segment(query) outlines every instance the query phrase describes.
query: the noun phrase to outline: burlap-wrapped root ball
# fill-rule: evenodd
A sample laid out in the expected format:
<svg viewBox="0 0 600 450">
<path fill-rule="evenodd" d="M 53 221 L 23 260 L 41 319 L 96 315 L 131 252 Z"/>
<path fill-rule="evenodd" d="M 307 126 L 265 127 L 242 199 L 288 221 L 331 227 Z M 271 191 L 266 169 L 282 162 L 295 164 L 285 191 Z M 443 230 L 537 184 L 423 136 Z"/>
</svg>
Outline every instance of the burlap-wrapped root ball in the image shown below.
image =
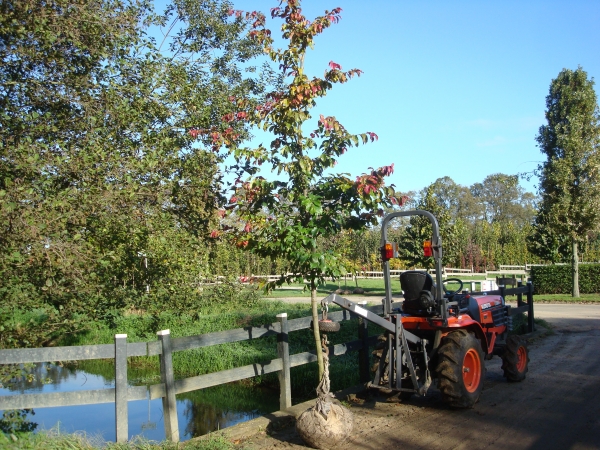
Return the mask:
<svg viewBox="0 0 600 450">
<path fill-rule="evenodd" d="M 309 408 L 300 415 L 296 422 L 296 430 L 305 443 L 315 449 L 327 450 L 346 441 L 350 436 L 352 431 L 354 422 L 353 415 L 350 410 L 341 405 L 329 403 L 327 417 L 321 412 L 319 412 L 317 406 Z"/>
</svg>

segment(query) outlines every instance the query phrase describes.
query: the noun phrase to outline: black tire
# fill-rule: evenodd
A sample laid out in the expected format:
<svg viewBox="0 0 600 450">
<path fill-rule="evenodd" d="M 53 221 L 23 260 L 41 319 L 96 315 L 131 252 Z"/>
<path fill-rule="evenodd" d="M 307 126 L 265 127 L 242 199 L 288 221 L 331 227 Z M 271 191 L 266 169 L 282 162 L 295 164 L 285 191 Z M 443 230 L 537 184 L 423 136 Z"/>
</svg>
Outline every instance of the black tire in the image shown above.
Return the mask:
<svg viewBox="0 0 600 450">
<path fill-rule="evenodd" d="M 318 323 L 319 331 L 323 332 L 324 333 L 329 333 L 336 332 L 340 330 L 340 323 L 338 322 L 334 322 L 330 320 L 319 320 Z M 313 325 L 312 321 L 311 324 L 311 330 L 313 326 Z"/>
<path fill-rule="evenodd" d="M 443 340 L 438 352 L 439 358 L 436 370 L 438 382 L 438 387 L 441 391 L 443 400 L 451 406 L 459 408 L 472 408 L 479 399 L 483 386 L 485 371 L 484 356 L 480 342 L 474 334 L 463 329 L 459 329 L 448 334 Z"/>
<path fill-rule="evenodd" d="M 522 381 L 526 378 L 526 374 L 528 370 L 529 356 L 527 345 L 527 341 L 519 336 L 515 335 L 510 335 L 507 340 L 505 349 L 502 355 L 502 368 L 504 372 L 504 376 L 510 381 L 517 382 Z"/>
</svg>

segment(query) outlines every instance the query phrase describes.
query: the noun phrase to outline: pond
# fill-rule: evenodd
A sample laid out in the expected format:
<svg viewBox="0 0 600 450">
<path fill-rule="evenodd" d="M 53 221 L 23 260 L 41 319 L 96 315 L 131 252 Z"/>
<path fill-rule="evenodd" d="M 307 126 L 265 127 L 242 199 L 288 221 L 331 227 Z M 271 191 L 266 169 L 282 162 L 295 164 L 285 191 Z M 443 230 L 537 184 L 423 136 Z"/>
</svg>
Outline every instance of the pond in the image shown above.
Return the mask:
<svg viewBox="0 0 600 450">
<path fill-rule="evenodd" d="M 279 391 L 236 383 L 230 383 L 177 396 L 177 408 L 180 437 L 182 441 L 243 422 L 279 409 Z M 36 431 L 58 427 L 61 432 L 70 433 L 83 430 L 89 437 L 101 437 L 106 441 L 115 441 L 115 403 L 100 404 L 44 408 L 37 408 L 27 415 L 27 420 L 38 425 Z M 114 387 L 114 380 L 108 380 L 100 375 L 87 373 L 83 369 L 42 362 L 34 367 L 32 381 L 22 379 L 4 388 L 0 388 L 0 395 L 12 395 L 102 389 Z M 140 435 L 151 440 L 160 441 L 165 439 L 162 405 L 161 399 L 150 400 L 128 401 L 129 438 Z"/>
</svg>

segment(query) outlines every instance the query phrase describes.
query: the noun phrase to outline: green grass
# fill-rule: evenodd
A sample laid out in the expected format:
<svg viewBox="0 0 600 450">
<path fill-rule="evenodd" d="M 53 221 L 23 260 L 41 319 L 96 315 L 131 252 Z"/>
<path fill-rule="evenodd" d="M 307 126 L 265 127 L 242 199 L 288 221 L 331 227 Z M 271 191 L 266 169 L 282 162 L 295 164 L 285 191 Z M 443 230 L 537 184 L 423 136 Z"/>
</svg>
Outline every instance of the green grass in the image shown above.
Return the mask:
<svg viewBox="0 0 600 450">
<path fill-rule="evenodd" d="M 600 303 L 600 293 L 594 294 L 583 294 L 578 298 L 574 298 L 569 294 L 534 294 L 534 302 L 578 303 Z M 304 285 L 300 284 L 291 284 L 275 290 L 268 294 L 265 298 L 276 299 L 280 298 L 301 297 L 310 298 L 310 292 L 304 289 Z M 344 294 L 351 297 L 356 294 L 352 293 L 356 286 L 354 280 L 348 280 L 345 284 L 343 280 L 339 282 L 328 282 L 318 287 L 317 292 L 317 298 L 320 299 L 339 289 L 347 289 L 350 293 Z M 385 288 L 383 279 L 359 279 L 358 286 L 365 290 L 364 294 L 358 294 L 361 296 L 385 296 Z M 398 277 L 394 277 L 392 284 L 394 294 L 400 293 L 400 285 Z M 470 280 L 476 281 L 480 281 L 486 277 L 482 276 L 466 277 L 455 276 L 466 282 Z M 446 286 L 451 290 L 457 289 L 459 285 L 455 283 L 450 283 Z M 468 284 L 463 288 L 470 289 Z M 512 300 L 512 296 L 507 299 Z"/>
<path fill-rule="evenodd" d="M 508 334 L 513 334 L 520 335 L 528 333 L 528 317 L 523 313 L 519 313 L 521 314 L 514 315 L 512 319 L 513 325 L 513 330 Z M 552 327 L 547 321 L 543 319 L 535 318 L 534 321 L 537 329 L 543 328 L 547 330 L 551 333 Z"/>
<path fill-rule="evenodd" d="M 58 345 L 112 344 L 116 333 L 128 334 L 128 342 L 141 342 L 156 341 L 156 331 L 170 329 L 172 337 L 190 336 L 237 328 L 262 325 L 275 322 L 277 313 L 287 312 L 289 319 L 311 316 L 310 304 L 290 304 L 272 300 L 262 300 L 250 308 L 241 308 L 236 311 L 191 316 L 165 312 L 157 316 L 129 314 L 114 318 L 111 324 L 99 322 L 91 324 L 88 330 L 64 339 Z M 173 353 L 173 363 L 176 379 L 220 371 L 277 358 L 275 336 L 177 352 Z M 134 385 L 160 383 L 158 356 L 130 358 L 128 366 L 128 378 Z M 358 370 L 357 353 L 331 359 L 331 371 L 338 374 L 332 382 L 332 389 L 342 389 L 358 382 Z M 316 363 L 292 368 L 292 395 L 296 398 L 305 398 L 313 396 L 318 379 Z M 289 340 L 291 354 L 315 350 L 314 339 L 311 329 L 291 332 Z M 111 360 L 89 360 L 76 363 L 79 368 L 89 373 L 101 375 L 108 380 L 114 379 L 114 368 Z M 336 344 L 358 339 L 358 321 L 346 321 L 341 324 L 341 331 L 330 336 L 331 343 Z M 278 387 L 276 373 L 252 378 L 246 382 Z M 339 310 L 339 307 L 332 307 L 331 311 Z"/>
<path fill-rule="evenodd" d="M 28 449 L 63 450 L 92 450 L 100 448 L 107 450 L 173 450 L 177 449 L 194 450 L 231 450 L 235 447 L 224 437 L 216 435 L 203 439 L 192 440 L 178 444 L 165 441 L 161 442 L 150 441 L 142 438 L 135 438 L 126 443 L 116 443 L 106 442 L 100 437 L 89 437 L 83 433 L 67 434 L 60 433 L 57 429 L 36 433 L 28 433 L 8 434 L 0 433 L 0 449 L 8 449 L 23 450 Z"/>
<path fill-rule="evenodd" d="M 355 281 L 350 279 L 346 281 L 342 280 L 334 282 L 329 281 L 317 287 L 317 298 L 322 298 L 339 289 L 346 290 L 351 293 L 344 295 L 356 295 L 351 292 L 357 287 Z M 284 286 L 269 293 L 266 298 L 310 297 L 310 290 L 304 289 L 305 285 L 301 284 L 292 284 Z M 364 294 L 357 294 L 361 296 L 385 296 L 385 286 L 383 278 L 367 278 L 363 279 L 358 279 L 358 287 L 364 289 Z M 398 276 L 394 276 L 392 280 L 392 289 L 394 294 L 402 293 Z M 485 279 L 485 276 L 461 277 L 456 276 L 466 282 L 471 280 L 476 281 Z M 460 286 L 455 283 L 450 283 L 447 285 L 450 290 L 456 289 Z M 470 287 L 465 284 L 465 288 Z"/>
<path fill-rule="evenodd" d="M 271 298 L 303 297 L 310 298 L 310 292 L 308 289 L 304 289 L 305 285 L 301 284 L 289 284 L 270 292 L 266 297 Z M 353 280 L 348 280 L 345 283 L 342 279 L 340 282 L 328 282 L 317 287 L 317 297 L 322 298 L 339 289 L 346 289 L 351 291 L 357 287 Z M 364 289 L 365 293 L 360 295 L 385 295 L 383 279 L 360 279 L 357 286 Z M 400 289 L 399 280 L 398 283 L 398 289 Z"/>
<path fill-rule="evenodd" d="M 544 294 L 534 295 L 534 301 L 539 303 L 543 302 L 554 303 L 600 303 L 600 294 L 596 293 L 597 294 L 581 294 L 579 298 L 575 298 L 568 294 Z"/>
<path fill-rule="evenodd" d="M 348 279 L 346 282 L 343 280 L 333 282 L 329 281 L 324 284 L 317 287 L 317 298 L 320 299 L 334 292 L 339 289 L 348 291 L 351 293 L 344 295 L 355 295 L 352 292 L 357 286 L 354 280 Z M 304 290 L 304 285 L 300 284 L 289 284 L 277 289 L 264 296 L 267 298 L 310 297 L 310 292 L 308 289 Z M 358 287 L 363 289 L 364 293 L 358 295 L 363 296 L 385 296 L 385 285 L 383 279 L 368 278 L 366 279 L 358 279 Z M 392 281 L 393 293 L 400 293 L 400 286 L 399 277 L 395 276 Z"/>
</svg>

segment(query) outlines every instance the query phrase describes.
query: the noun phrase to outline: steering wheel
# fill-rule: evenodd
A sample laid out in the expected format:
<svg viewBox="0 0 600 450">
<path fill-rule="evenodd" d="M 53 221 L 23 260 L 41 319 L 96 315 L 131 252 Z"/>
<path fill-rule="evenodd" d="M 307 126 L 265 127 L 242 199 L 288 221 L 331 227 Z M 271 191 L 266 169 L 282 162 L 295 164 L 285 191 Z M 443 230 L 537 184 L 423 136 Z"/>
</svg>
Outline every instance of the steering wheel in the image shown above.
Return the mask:
<svg viewBox="0 0 600 450">
<path fill-rule="evenodd" d="M 442 287 L 444 291 L 447 296 L 452 296 L 461 291 L 463 287 L 463 281 L 457 278 L 448 278 L 448 279 L 442 281 Z M 459 285 L 458 289 L 457 289 L 453 291 L 447 289 L 445 285 L 446 283 L 450 283 L 450 282 L 454 283 L 458 283 Z"/>
</svg>

